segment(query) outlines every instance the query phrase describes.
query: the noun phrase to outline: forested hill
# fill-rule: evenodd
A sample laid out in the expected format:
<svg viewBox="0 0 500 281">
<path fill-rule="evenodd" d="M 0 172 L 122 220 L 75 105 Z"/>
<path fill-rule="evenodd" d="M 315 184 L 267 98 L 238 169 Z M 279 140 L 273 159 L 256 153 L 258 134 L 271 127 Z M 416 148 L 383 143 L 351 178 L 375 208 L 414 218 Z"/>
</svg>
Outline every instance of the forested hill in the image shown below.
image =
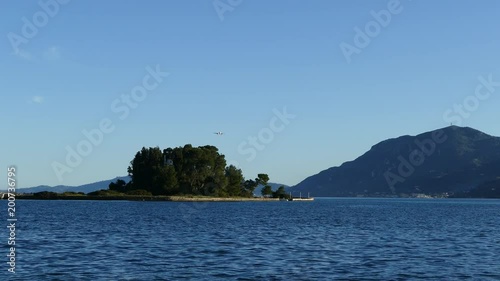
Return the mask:
<svg viewBox="0 0 500 281">
<path fill-rule="evenodd" d="M 371 196 L 402 195 L 415 193 L 424 194 L 435 194 L 467 192 L 486 182 L 500 178 L 500 139 L 471 128 L 465 127 L 450 126 L 442 129 L 428 132 L 415 136 L 403 136 L 383 141 L 375 145 L 367 152 L 353 161 L 347 162 L 338 167 L 329 168 L 315 175 L 309 177 L 290 189 L 294 191 L 309 192 L 315 196 Z"/>
<path fill-rule="evenodd" d="M 118 180 L 122 180 L 125 182 L 130 182 L 130 176 L 124 176 L 122 177 L 117 177 L 109 180 L 105 180 L 87 184 L 76 186 L 59 185 L 55 186 L 51 186 L 43 185 L 32 187 L 25 188 L 21 188 L 17 189 L 17 193 L 34 193 L 46 191 L 59 193 L 70 192 L 80 192 L 87 193 L 99 190 L 108 188 L 110 183 Z"/>
</svg>

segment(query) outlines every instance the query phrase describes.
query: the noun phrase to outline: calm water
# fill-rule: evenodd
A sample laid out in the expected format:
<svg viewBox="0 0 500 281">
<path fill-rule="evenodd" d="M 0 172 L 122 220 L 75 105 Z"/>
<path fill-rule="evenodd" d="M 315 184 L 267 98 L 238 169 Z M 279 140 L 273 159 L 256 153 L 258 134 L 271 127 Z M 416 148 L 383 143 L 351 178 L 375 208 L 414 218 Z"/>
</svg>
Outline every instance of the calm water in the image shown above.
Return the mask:
<svg viewBox="0 0 500 281">
<path fill-rule="evenodd" d="M 500 200 L 352 199 L 318 199 L 313 202 L 261 202 L 205 203 L 93 201 L 17 201 L 18 228 L 17 233 L 17 274 L 8 274 L 6 262 L 0 274 L 0 280 L 420 280 L 500 280 Z M 8 230 L 4 229 L 0 233 L 2 241 L 7 241 Z M 2 242 L 3 256 L 7 253 L 6 242 Z M 2 199 L 1 210 L 6 210 L 6 202 Z"/>
</svg>

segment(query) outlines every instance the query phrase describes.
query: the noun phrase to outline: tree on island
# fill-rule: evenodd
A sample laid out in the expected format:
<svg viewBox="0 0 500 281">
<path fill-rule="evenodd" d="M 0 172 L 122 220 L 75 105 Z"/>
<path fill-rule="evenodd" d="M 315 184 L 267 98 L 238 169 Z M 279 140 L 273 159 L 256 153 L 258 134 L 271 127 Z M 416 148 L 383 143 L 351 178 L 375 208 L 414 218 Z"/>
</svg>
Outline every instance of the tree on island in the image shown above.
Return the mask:
<svg viewBox="0 0 500 281">
<path fill-rule="evenodd" d="M 258 174 L 258 178 L 256 180 L 257 183 L 264 186 L 261 191 L 261 194 L 265 197 L 271 197 L 273 193 L 272 187 L 269 185 L 268 184 L 269 178 L 267 174 Z"/>
<path fill-rule="evenodd" d="M 270 177 L 266 174 L 259 174 L 255 180 L 245 180 L 241 170 L 232 165 L 226 166 L 225 156 L 219 153 L 217 147 L 208 145 L 197 147 L 188 144 L 182 147 L 170 148 L 162 150 L 158 147 L 143 148 L 137 152 L 128 169 L 128 173 L 131 178 L 129 183 L 119 180 L 109 185 L 110 190 L 129 194 L 134 190 L 143 190 L 154 195 L 197 195 L 227 197 L 232 196 L 252 197 L 254 189 L 260 184 L 266 185 Z"/>
<path fill-rule="evenodd" d="M 258 174 L 258 176 L 256 180 L 258 184 L 264 185 L 265 186 L 267 185 L 269 180 L 269 176 L 266 174 Z"/>
<path fill-rule="evenodd" d="M 274 193 L 273 191 L 273 198 L 286 198 L 290 197 L 286 194 L 285 188 L 282 184 Z"/>
<path fill-rule="evenodd" d="M 243 186 L 243 192 L 244 196 L 249 197 L 251 197 L 252 196 L 255 189 L 258 185 L 257 181 L 255 180 L 250 180 L 252 179 L 244 181 Z"/>
<path fill-rule="evenodd" d="M 264 197 L 270 197 L 273 193 L 272 187 L 270 185 L 266 185 L 262 188 L 261 192 Z"/>
<path fill-rule="evenodd" d="M 226 193 L 229 194 L 238 194 L 242 196 L 245 196 L 244 187 L 243 185 L 244 179 L 241 169 L 236 168 L 234 165 L 231 165 L 225 168 L 225 175 L 227 179 Z"/>
<path fill-rule="evenodd" d="M 111 182 L 109 185 L 109 189 L 115 191 L 121 192 L 123 193 L 127 192 L 127 187 L 128 189 L 127 183 L 123 180 L 119 179 L 115 182 Z"/>
</svg>

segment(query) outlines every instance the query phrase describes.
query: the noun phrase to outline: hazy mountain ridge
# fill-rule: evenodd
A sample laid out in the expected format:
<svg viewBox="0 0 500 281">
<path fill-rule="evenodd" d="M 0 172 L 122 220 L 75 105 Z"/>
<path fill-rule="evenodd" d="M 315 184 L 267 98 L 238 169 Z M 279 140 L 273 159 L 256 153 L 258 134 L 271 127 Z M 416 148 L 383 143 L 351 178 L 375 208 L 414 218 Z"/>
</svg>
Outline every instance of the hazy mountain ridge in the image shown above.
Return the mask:
<svg viewBox="0 0 500 281">
<path fill-rule="evenodd" d="M 115 180 L 121 179 L 127 182 L 131 180 L 129 176 L 125 176 L 123 177 L 117 177 L 109 180 L 105 180 L 97 182 L 82 185 L 78 186 L 67 186 L 63 185 L 53 186 L 42 185 L 34 187 L 25 188 L 21 188 L 17 189 L 17 193 L 34 193 L 44 191 L 48 191 L 60 193 L 65 192 L 82 192 L 87 193 L 103 189 L 108 189 L 109 183 L 117 181 Z"/>
<path fill-rule="evenodd" d="M 500 178 L 500 139 L 471 128 L 465 127 L 450 126 L 445 128 L 420 134 L 416 136 L 403 136 L 386 140 L 375 145 L 368 151 L 353 161 L 346 162 L 340 166 L 329 168 L 313 176 L 309 177 L 290 189 L 295 191 L 310 192 L 315 196 L 358 196 L 397 195 L 415 193 L 433 194 L 461 192 L 470 190 L 482 183 Z M 423 157 L 423 162 L 418 165 L 412 165 L 410 157 L 415 150 L 419 150 Z M 441 143 L 437 143 L 434 139 L 437 136 L 445 140 Z M 407 164 L 401 169 L 402 162 Z"/>
</svg>

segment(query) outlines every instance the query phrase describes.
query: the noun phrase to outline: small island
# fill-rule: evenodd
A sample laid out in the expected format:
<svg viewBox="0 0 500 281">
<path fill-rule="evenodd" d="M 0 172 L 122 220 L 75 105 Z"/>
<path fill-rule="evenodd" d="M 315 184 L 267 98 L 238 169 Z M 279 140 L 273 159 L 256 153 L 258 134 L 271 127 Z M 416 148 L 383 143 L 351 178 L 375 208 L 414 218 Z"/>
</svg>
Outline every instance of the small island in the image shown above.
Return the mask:
<svg viewBox="0 0 500 281">
<path fill-rule="evenodd" d="M 120 179 L 109 184 L 109 189 L 95 191 L 87 194 L 83 193 L 70 192 L 58 193 L 45 191 L 32 194 L 17 195 L 17 199 L 29 199 L 52 200 L 60 199 L 69 200 L 125 200 L 148 201 L 271 201 L 291 199 L 282 185 L 274 192 L 269 184 L 269 175 L 260 172 L 255 179 L 245 179 L 242 170 L 232 165 L 227 166 L 225 156 L 219 152 L 217 147 L 209 145 L 197 147 L 187 144 L 182 147 L 169 148 L 162 150 L 158 147 L 144 147 L 136 153 L 127 170 L 131 179 L 130 183 Z M 254 191 L 259 185 L 263 186 L 260 197 L 254 197 Z"/>
</svg>

